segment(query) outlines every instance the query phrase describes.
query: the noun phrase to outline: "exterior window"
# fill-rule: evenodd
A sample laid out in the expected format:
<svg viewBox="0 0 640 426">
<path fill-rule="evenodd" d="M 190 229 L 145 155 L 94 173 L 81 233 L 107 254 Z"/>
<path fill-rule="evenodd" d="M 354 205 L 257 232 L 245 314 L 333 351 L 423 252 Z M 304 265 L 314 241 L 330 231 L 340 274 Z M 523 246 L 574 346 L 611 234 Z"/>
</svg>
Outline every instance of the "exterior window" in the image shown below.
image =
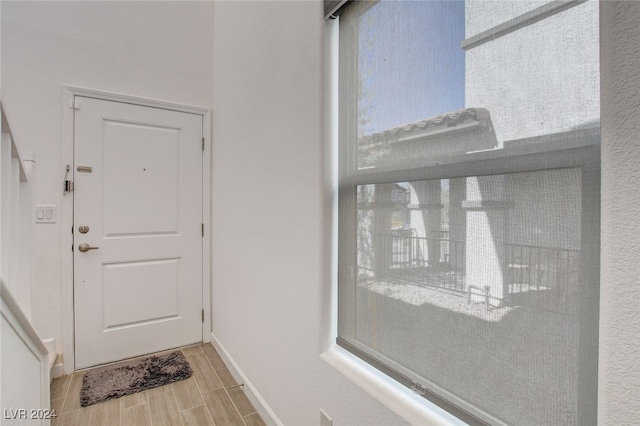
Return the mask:
<svg viewBox="0 0 640 426">
<path fill-rule="evenodd" d="M 595 424 L 597 399 L 597 343 L 599 292 L 599 67 L 598 2 L 392 1 L 376 2 L 356 2 L 340 15 L 339 66 L 340 136 L 338 344 L 470 424 L 552 425 Z"/>
</svg>

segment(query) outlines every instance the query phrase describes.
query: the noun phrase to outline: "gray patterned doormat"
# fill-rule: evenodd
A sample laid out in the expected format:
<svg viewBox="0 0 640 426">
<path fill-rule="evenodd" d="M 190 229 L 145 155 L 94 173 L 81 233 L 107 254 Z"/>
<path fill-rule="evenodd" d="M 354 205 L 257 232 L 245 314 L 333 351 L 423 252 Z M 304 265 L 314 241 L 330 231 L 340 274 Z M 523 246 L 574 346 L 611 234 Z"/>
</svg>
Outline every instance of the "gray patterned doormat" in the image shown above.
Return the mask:
<svg viewBox="0 0 640 426">
<path fill-rule="evenodd" d="M 124 396 L 189 378 L 192 374 L 192 370 L 184 356 L 179 350 L 171 353 L 123 362 L 90 370 L 85 374 L 80 394 L 80 405 L 84 407 Z"/>
</svg>

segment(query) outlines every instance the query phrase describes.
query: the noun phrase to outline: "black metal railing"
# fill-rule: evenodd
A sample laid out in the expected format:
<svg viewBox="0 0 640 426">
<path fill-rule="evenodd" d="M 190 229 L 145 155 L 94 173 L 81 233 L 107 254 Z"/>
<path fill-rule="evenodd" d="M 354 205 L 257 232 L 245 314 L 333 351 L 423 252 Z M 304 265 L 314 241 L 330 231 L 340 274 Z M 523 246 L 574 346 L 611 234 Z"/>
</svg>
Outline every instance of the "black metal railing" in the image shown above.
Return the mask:
<svg viewBox="0 0 640 426">
<path fill-rule="evenodd" d="M 375 274 L 378 278 L 390 277 L 421 285 L 444 288 L 463 292 L 467 290 L 465 285 L 466 241 L 439 237 L 417 237 L 411 229 L 398 229 L 389 234 L 378 234 L 374 237 L 376 249 Z M 572 293 L 577 291 L 580 256 L 580 250 L 521 244 L 504 244 L 504 255 L 501 260 L 505 287 L 503 294 L 506 301 L 511 304 L 541 305 L 543 296 L 552 300 L 546 304 L 558 306 L 566 303 Z M 568 311 L 572 309 L 565 306 L 554 310 Z M 449 236 L 444 231 L 441 236 Z"/>
<path fill-rule="evenodd" d="M 576 249 L 571 249 L 519 244 L 505 244 L 505 263 L 506 271 L 505 292 L 513 304 L 524 304 L 536 306 L 545 306 L 552 310 L 573 313 L 575 302 L 575 297 L 571 297 L 578 291 L 578 277 L 580 266 L 580 251 Z"/>
<path fill-rule="evenodd" d="M 464 241 L 459 241 L 442 238 L 421 237 L 413 236 L 411 230 L 394 231 L 391 235 L 377 235 L 382 259 L 383 273 L 390 277 L 397 278 L 417 284 L 451 289 L 460 291 L 464 291 L 465 247 Z"/>
</svg>

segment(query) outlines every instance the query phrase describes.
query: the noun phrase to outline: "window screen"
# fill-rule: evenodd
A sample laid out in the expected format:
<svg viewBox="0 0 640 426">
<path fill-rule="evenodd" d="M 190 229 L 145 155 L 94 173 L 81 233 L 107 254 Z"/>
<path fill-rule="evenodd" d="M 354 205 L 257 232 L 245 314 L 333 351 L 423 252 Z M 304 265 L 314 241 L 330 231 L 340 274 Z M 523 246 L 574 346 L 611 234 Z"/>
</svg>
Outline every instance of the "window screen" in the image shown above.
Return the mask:
<svg viewBox="0 0 640 426">
<path fill-rule="evenodd" d="M 339 259 L 338 344 L 470 423 L 533 425 L 546 424 L 594 424 L 596 420 L 599 234 L 599 54 L 597 2 L 399 1 L 357 2 L 340 16 L 339 88 L 340 108 Z"/>
</svg>

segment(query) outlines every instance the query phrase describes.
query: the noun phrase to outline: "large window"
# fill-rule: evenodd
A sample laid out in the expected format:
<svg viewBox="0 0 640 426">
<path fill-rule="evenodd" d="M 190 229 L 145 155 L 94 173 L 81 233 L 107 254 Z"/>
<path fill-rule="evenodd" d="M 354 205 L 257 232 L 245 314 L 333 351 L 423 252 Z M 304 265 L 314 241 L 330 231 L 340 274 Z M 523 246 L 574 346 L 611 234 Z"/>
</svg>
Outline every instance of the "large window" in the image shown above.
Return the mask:
<svg viewBox="0 0 640 426">
<path fill-rule="evenodd" d="M 599 108 L 598 4 L 594 1 L 538 2 L 468 0 L 464 1 L 398 1 L 356 2 L 340 15 L 339 65 L 340 131 L 338 344 L 469 423 L 530 425 L 551 424 L 592 424 L 596 423 L 599 268 Z"/>
</svg>

